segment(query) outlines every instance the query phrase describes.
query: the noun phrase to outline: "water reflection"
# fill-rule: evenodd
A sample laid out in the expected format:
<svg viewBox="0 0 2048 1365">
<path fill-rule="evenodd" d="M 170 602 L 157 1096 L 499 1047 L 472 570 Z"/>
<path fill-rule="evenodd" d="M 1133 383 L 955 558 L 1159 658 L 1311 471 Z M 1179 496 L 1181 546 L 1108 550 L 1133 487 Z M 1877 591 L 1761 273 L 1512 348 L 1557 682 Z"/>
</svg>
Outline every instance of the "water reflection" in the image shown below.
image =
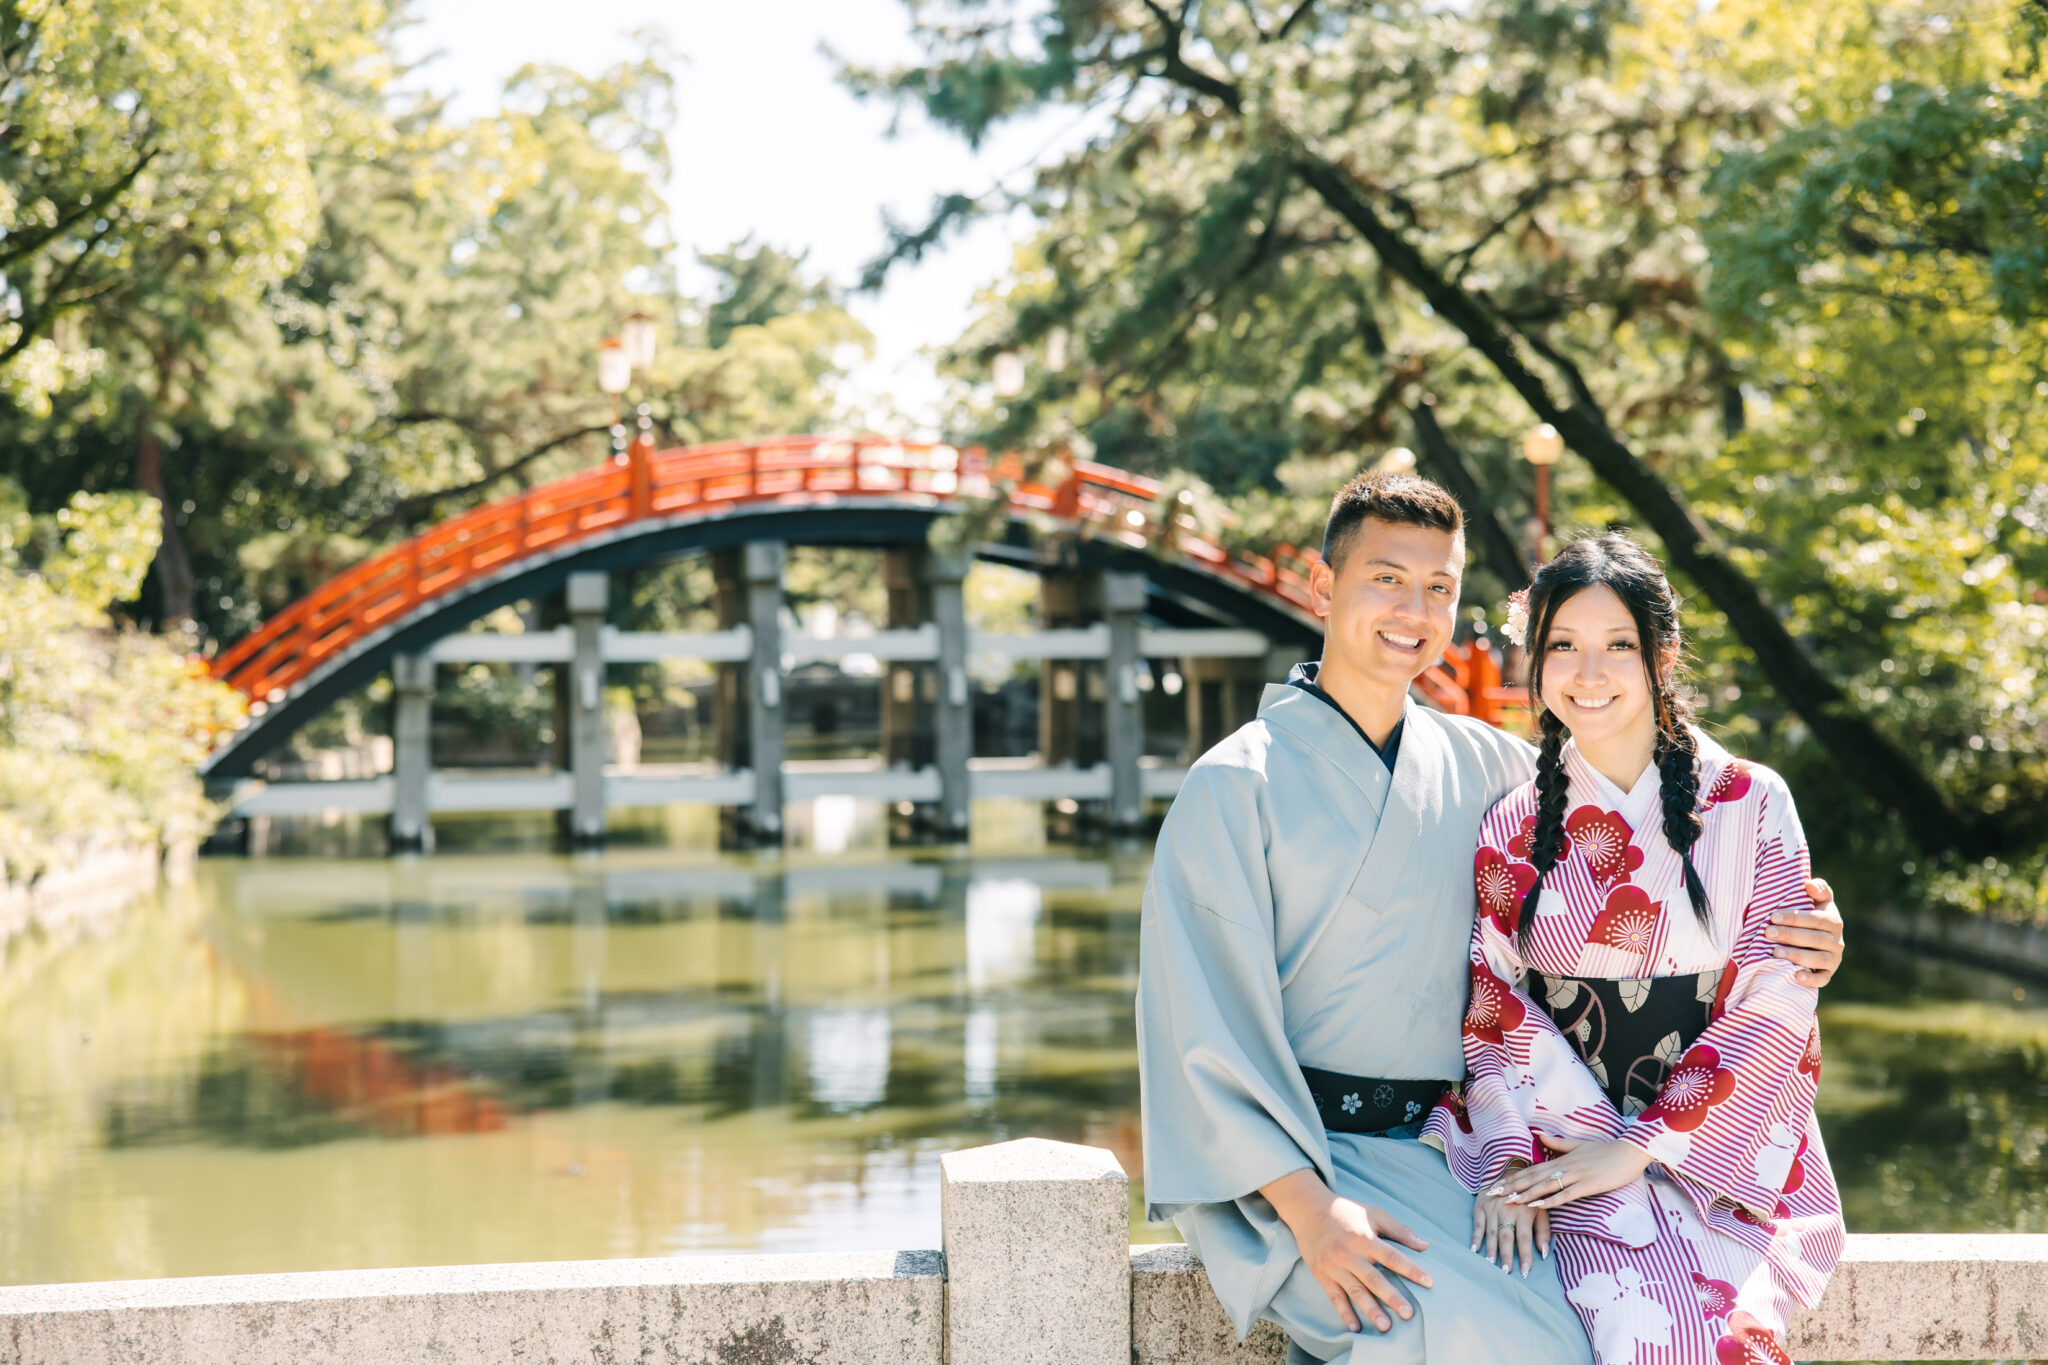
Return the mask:
<svg viewBox="0 0 2048 1365">
<path fill-rule="evenodd" d="M 509 852 L 402 861 L 296 858 L 202 864 L 199 881 L 132 916 L 110 937 L 67 946 L 17 942 L 0 974 L 0 1276 L 5 1282 L 666 1253 L 727 1248 L 782 1250 L 937 1245 L 937 1154 L 954 1147 L 1032 1133 L 1109 1146 L 1139 1175 L 1131 998 L 1145 854 L 893 855 L 869 844 L 836 857 L 739 858 L 626 850 L 574 859 Z M 1824 1126 L 1855 1230 L 2045 1229 L 2048 1204 L 2048 1012 L 2009 978 L 1932 966 L 1863 943 L 1825 1002 Z"/>
</svg>

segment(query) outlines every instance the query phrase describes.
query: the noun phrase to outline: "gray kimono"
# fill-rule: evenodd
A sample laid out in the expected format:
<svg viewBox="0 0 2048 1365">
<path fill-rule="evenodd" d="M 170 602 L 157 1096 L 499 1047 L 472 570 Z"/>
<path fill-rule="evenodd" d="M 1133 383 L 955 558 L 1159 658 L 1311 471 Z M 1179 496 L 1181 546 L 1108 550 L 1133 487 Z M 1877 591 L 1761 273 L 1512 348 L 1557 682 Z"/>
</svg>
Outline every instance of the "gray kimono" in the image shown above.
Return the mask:
<svg viewBox="0 0 2048 1365">
<path fill-rule="evenodd" d="M 1408 705 L 1394 773 L 1333 704 L 1297 687 L 1268 686 L 1257 718 L 1203 756 L 1190 772 L 1164 823 L 1143 904 L 1137 1009 L 1147 1217 L 1172 1220 L 1199 1256 L 1240 1334 L 1265 1317 L 1291 1334 L 1290 1361 L 1586 1363 L 1591 1350 L 1547 1260 L 1525 1282 L 1470 1252 L 1472 1197 L 1451 1177 L 1441 1153 L 1415 1140 L 1419 1122 L 1376 1136 L 1325 1132 L 1299 1066 L 1385 1079 L 1461 1079 L 1468 945 L 1476 907 L 1471 872 L 1481 818 L 1496 799 L 1531 776 L 1533 750 L 1479 722 Z M 1430 1243 L 1416 1258 L 1434 1275 L 1433 1289 L 1395 1280 L 1418 1312 L 1388 1332 L 1348 1333 L 1259 1187 L 1308 1165 L 1340 1196 L 1384 1208 Z"/>
</svg>

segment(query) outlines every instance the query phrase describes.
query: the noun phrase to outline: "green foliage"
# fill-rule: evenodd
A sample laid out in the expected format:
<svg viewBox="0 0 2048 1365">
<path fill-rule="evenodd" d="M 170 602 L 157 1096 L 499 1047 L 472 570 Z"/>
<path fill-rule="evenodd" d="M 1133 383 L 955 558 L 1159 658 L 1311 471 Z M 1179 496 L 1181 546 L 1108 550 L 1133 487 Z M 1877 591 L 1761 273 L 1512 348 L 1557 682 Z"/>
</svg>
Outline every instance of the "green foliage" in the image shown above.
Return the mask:
<svg viewBox="0 0 2048 1365">
<path fill-rule="evenodd" d="M 673 54 L 651 36 L 632 59 L 593 75 L 540 64 L 514 74 L 493 112 L 461 121 L 405 83 L 393 40 L 407 6 L 366 0 L 0 0 L 0 85 L 10 124 L 0 143 L 0 265 L 8 292 L 0 319 L 0 487 L 0 544 L 36 571 L 0 634 L 0 668 L 42 680 L 0 746 L 27 784 L 51 744 L 99 743 L 74 725 L 25 719 L 77 705 L 108 710 L 155 667 L 172 670 L 96 731 L 110 748 L 60 759 L 38 795 L 4 803 L 12 832 L 5 856 L 32 871 L 58 843 L 196 823 L 198 799 L 163 766 L 174 750 L 188 771 L 203 753 L 183 715 L 226 703 L 213 689 L 191 694 L 177 653 L 79 618 L 103 610 L 173 630 L 181 648 L 229 642 L 334 573 L 441 517 L 609 458 L 614 409 L 595 384 L 596 348 L 630 312 L 654 318 L 659 349 L 626 398 L 663 445 L 820 428 L 841 420 L 835 385 L 848 353 L 869 339 L 801 260 L 746 241 L 706 258 L 719 282 L 704 302 L 679 288 L 664 197 Z M 459 682 L 451 715 L 512 726 L 531 745 L 553 722 L 532 698 L 497 675 Z M 374 688 L 316 724 L 306 743 L 357 742 L 382 723 Z M 141 755 L 134 718 L 149 717 L 157 749 Z"/>
<path fill-rule="evenodd" d="M 260 251 L 234 240 L 232 292 L 142 267 L 118 275 L 121 307 L 81 314 L 61 339 L 88 376 L 34 404 L 0 410 L 0 472 L 17 478 L 38 510 L 58 507 L 77 489 L 159 488 L 169 509 L 165 544 L 138 614 L 170 623 L 190 614 L 206 635 L 229 640 L 355 559 L 441 517 L 607 457 L 612 410 L 594 382 L 596 347 L 632 311 L 655 318 L 660 349 L 627 398 L 645 407 L 657 441 L 678 443 L 831 425 L 840 416 L 833 389 L 845 352 L 868 338 L 800 262 L 745 242 L 708 260 L 726 282 L 706 305 L 679 290 L 663 196 L 672 55 L 651 38 L 639 57 L 594 76 L 538 65 L 513 76 L 498 111 L 466 122 L 402 88 L 391 42 L 403 8 L 336 1 L 296 7 L 274 95 L 297 142 L 305 212 L 244 215 L 244 223 L 292 224 L 294 251 Z M 240 141 L 232 119 L 216 130 L 228 153 L 275 160 L 284 153 Z M 164 21 L 204 7 L 163 0 Z M 108 0 L 80 0 L 73 10 L 107 11 Z M 263 23 L 260 4 L 236 23 Z"/>
<path fill-rule="evenodd" d="M 2048 631 L 2048 479 L 2039 444 L 2048 374 L 2043 338 L 2041 38 L 2014 4 L 1863 3 L 1576 6 L 1509 0 L 1467 6 L 1271 4 L 1200 6 L 958 0 L 911 7 L 925 59 L 901 70 L 849 72 L 854 87 L 913 101 L 972 141 L 998 121 L 1057 104 L 1081 112 L 1085 134 L 1009 203 L 1035 213 L 1041 230 L 956 351 L 961 433 L 1194 471 L 1232 502 L 1238 538 L 1268 530 L 1299 542 L 1320 518 L 1300 463 L 1354 468 L 1414 439 L 1410 411 L 1426 402 L 1510 527 L 1530 516 L 1529 473 L 1515 456 L 1530 418 L 1522 401 L 1303 178 L 1303 164 L 1331 165 L 1508 336 L 1525 362 L 1593 409 L 1685 499 L 1847 694 L 1963 811 L 1982 814 L 2025 867 L 2048 834 L 2048 715 L 2041 700 Z M 1795 776 L 1834 857 L 1876 864 L 1868 895 L 1933 894 L 1891 824 L 1845 784 L 1709 604 L 1688 608 L 1710 718 Z M 1630 523 L 1631 508 L 1570 459 L 1557 471 L 1557 524 Z M 1021 349 L 1034 361 L 1028 392 L 1003 404 L 973 384 L 1002 349 Z M 1475 573 L 1468 590 L 1491 607 L 1495 588 Z"/>
<path fill-rule="evenodd" d="M 335 12 L 358 7 L 334 1 L 315 11 L 292 0 L 8 0 L 0 10 L 0 98 L 10 113 L 0 151 L 0 267 L 5 269 L 10 319 L 0 327 L 0 365 L 10 397 L 33 410 L 45 410 L 51 393 L 90 372 L 96 358 L 56 339 L 62 323 L 116 318 L 135 301 L 139 284 L 219 305 L 248 300 L 302 259 L 317 222 L 303 86 L 311 67 L 344 56 L 329 45 Z"/>
<path fill-rule="evenodd" d="M 19 492 L 0 480 L 0 525 L 8 529 L 0 550 L 0 880 L 26 881 L 96 848 L 170 843 L 200 837 L 210 816 L 195 771 L 217 732 L 236 723 L 242 701 L 166 640 L 109 625 L 106 606 L 130 593 L 148 564 L 158 536 L 155 503 L 134 495 L 78 495 L 59 514 L 33 520 L 22 514 Z"/>
</svg>

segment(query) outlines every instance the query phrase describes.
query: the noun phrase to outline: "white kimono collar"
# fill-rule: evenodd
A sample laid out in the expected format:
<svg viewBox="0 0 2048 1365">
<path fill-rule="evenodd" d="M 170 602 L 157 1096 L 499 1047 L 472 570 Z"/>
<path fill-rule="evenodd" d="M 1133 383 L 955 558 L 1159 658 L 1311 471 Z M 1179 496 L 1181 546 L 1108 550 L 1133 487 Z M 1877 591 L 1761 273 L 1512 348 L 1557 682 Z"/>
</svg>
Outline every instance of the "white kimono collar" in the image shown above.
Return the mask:
<svg viewBox="0 0 2048 1365">
<path fill-rule="evenodd" d="M 1636 832 L 1662 824 L 1662 791 L 1660 774 L 1654 764 L 1648 765 L 1631 788 L 1626 791 L 1595 768 L 1583 757 L 1574 741 L 1567 740 L 1563 753 L 1569 791 L 1574 805 L 1589 802 L 1619 814 Z M 1722 746 L 1696 727 L 1690 727 L 1698 750 L 1701 769 L 1698 800 L 1704 801 L 1724 768 L 1733 761 L 1733 756 Z"/>
</svg>

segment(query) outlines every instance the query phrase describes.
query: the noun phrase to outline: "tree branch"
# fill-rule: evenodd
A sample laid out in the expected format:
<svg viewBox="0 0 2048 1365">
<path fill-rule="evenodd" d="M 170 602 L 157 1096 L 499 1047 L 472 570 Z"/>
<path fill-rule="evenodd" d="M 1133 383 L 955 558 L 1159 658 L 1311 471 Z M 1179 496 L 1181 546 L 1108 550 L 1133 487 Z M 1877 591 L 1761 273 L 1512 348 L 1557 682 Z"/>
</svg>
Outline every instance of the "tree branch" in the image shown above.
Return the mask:
<svg viewBox="0 0 2048 1365">
<path fill-rule="evenodd" d="M 1512 591 L 1527 586 L 1531 568 L 1497 506 L 1486 497 L 1466 457 L 1449 441 L 1428 401 L 1417 401 L 1407 407 L 1421 454 L 1432 472 L 1466 508 L 1470 527 L 1487 567 Z"/>
<path fill-rule="evenodd" d="M 1284 40 L 1298 23 L 1308 16 L 1316 4 L 1316 0 L 1302 0 L 1272 36 L 1272 41 Z"/>
<path fill-rule="evenodd" d="M 1296 174 L 1365 240 L 1386 267 L 1417 290 L 1443 320 L 1457 328 L 1541 419 L 1553 425 L 1599 476 L 1626 499 L 1663 541 L 1669 560 L 1725 614 L 1779 694 L 1794 708 L 1849 778 L 1897 815 L 1914 840 L 1929 851 L 1957 850 L 1974 857 L 1990 851 L 1996 841 L 1992 830 L 1962 818 L 1910 757 L 1854 707 L 1798 639 L 1793 636 L 1754 582 L 1726 558 L 1679 493 L 1632 451 L 1608 423 L 1575 367 L 1553 351 L 1548 357 L 1575 395 L 1567 407 L 1527 365 L 1511 337 L 1477 296 L 1446 279 L 1409 240 L 1382 219 L 1346 170 L 1304 149 L 1295 154 Z"/>
<path fill-rule="evenodd" d="M 39 232 L 9 237 L 0 246 L 0 266 L 6 266 L 36 252 L 80 221 L 97 212 L 105 212 L 104 205 L 124 192 L 158 154 L 158 149 L 152 148 L 143 153 L 123 175 L 102 189 L 91 191 L 92 202 L 78 204 L 73 211 Z"/>
<path fill-rule="evenodd" d="M 1164 30 L 1163 40 L 1156 52 L 1164 65 L 1160 75 L 1184 88 L 1216 99 L 1234 114 L 1242 114 L 1241 96 L 1234 84 L 1189 65 L 1182 49 L 1184 27 L 1181 20 L 1169 15 L 1156 0 L 1141 0 L 1144 5 L 1158 20 Z"/>
<path fill-rule="evenodd" d="M 610 424 L 599 424 L 575 429 L 561 433 L 528 450 L 508 463 L 467 482 L 403 498 L 364 526 L 357 534 L 363 540 L 376 540 L 393 528 L 407 524 L 442 501 L 478 493 L 515 474 L 550 452 L 586 436 L 610 431 Z"/>
</svg>

